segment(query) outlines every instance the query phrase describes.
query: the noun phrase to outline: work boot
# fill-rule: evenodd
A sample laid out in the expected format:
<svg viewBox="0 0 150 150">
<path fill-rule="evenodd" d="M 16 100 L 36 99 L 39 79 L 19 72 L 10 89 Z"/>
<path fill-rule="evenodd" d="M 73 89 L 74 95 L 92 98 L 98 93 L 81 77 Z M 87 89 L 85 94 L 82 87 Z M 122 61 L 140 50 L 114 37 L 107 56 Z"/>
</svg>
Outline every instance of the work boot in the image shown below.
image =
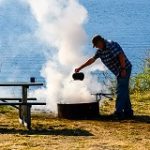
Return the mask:
<svg viewBox="0 0 150 150">
<path fill-rule="evenodd" d="M 133 119 L 134 115 L 133 116 L 133 111 L 129 111 L 131 112 L 124 112 L 124 115 L 125 119 Z"/>
<path fill-rule="evenodd" d="M 123 112 L 119 112 L 115 111 L 112 115 L 109 116 L 112 116 L 114 119 L 123 120 L 125 119 L 124 114 Z"/>
</svg>

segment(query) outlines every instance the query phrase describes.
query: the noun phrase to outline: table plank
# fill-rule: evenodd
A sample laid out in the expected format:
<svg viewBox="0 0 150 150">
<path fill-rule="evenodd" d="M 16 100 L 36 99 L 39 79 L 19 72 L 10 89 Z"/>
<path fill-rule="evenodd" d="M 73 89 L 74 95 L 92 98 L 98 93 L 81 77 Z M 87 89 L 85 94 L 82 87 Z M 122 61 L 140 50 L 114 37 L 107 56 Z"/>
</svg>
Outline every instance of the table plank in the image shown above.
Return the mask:
<svg viewBox="0 0 150 150">
<path fill-rule="evenodd" d="M 4 83 L 0 82 L 0 86 L 43 86 L 44 84 L 40 82 L 2 82 Z"/>
<path fill-rule="evenodd" d="M 12 98 L 8 97 L 10 98 L 6 97 L 2 97 L 1 99 L 0 97 L 0 101 L 3 100 L 10 100 L 8 101 L 13 100 L 11 101 L 16 100 L 17 101 L 18 100 L 22 100 L 22 98 L 17 98 L 13 97 L 15 98 Z M 37 98 L 27 98 L 27 100 L 37 100 Z"/>
</svg>

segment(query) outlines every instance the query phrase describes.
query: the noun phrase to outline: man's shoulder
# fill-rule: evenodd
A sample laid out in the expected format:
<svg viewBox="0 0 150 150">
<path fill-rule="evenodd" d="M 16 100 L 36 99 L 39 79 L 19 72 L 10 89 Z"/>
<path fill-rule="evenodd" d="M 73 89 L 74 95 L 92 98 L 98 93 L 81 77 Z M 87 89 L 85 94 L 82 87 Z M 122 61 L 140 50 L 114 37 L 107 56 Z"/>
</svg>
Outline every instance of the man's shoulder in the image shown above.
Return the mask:
<svg viewBox="0 0 150 150">
<path fill-rule="evenodd" d="M 99 49 L 97 49 L 93 58 L 96 59 L 101 57 L 101 50 Z"/>
<path fill-rule="evenodd" d="M 107 40 L 106 43 L 106 48 L 109 49 L 113 50 L 114 49 L 122 49 L 120 45 L 119 46 L 118 42 L 111 40 Z"/>
<path fill-rule="evenodd" d="M 106 44 L 107 45 L 111 46 L 112 45 L 118 44 L 118 43 L 112 40 L 105 40 Z"/>
<path fill-rule="evenodd" d="M 106 43 L 111 43 L 115 41 L 109 39 L 104 41 L 108 42 Z"/>
<path fill-rule="evenodd" d="M 97 48 L 96 53 L 99 53 L 100 54 L 102 50 L 101 49 L 98 49 Z"/>
</svg>

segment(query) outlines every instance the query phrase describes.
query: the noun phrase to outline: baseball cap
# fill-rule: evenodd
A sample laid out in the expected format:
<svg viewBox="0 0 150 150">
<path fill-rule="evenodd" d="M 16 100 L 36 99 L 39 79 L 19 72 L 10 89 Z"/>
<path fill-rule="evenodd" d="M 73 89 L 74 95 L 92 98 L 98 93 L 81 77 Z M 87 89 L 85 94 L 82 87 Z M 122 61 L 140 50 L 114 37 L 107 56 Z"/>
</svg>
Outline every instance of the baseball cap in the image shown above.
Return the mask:
<svg viewBox="0 0 150 150">
<path fill-rule="evenodd" d="M 99 35 L 95 35 L 97 36 L 94 36 L 92 40 L 93 45 L 93 49 L 95 47 L 98 42 L 98 41 L 102 41 L 103 39 L 103 37 Z"/>
</svg>

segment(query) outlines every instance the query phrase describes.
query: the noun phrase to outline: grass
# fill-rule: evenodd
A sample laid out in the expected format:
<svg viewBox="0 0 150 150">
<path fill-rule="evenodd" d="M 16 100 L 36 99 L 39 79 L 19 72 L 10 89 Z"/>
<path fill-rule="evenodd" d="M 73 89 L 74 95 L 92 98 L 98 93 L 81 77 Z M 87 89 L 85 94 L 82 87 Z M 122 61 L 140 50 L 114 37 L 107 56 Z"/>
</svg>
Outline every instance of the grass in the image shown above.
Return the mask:
<svg viewBox="0 0 150 150">
<path fill-rule="evenodd" d="M 113 120 L 109 118 L 105 117 L 98 118 L 94 120 L 70 120 L 54 118 L 49 114 L 43 113 L 33 113 L 32 118 L 32 130 L 30 131 L 19 125 L 18 120 L 18 114 L 15 110 L 10 107 L 1 107 L 0 110 L 1 117 L 0 118 L 0 150 L 53 150 L 57 149 L 66 150 L 150 150 L 150 93 L 146 93 L 140 93 L 140 96 L 134 95 L 131 96 L 135 114 L 135 118 L 132 120 L 127 120 L 123 121 Z M 106 100 L 102 105 L 100 110 L 102 115 L 106 115 L 111 113 L 114 111 L 114 107 L 115 101 L 110 101 Z"/>
</svg>

